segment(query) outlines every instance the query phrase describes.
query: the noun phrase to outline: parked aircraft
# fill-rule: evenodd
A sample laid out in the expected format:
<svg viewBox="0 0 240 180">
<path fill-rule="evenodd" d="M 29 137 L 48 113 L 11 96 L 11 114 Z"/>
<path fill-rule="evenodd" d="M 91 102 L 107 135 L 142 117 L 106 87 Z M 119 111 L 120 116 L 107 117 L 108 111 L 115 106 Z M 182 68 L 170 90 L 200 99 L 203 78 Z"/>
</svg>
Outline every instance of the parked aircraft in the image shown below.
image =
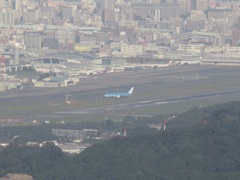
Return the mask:
<svg viewBox="0 0 240 180">
<path fill-rule="evenodd" d="M 115 97 L 113 98 L 127 97 L 131 96 L 133 93 L 134 87 L 133 87 L 127 92 L 114 92 L 106 93 L 105 92 L 104 97 Z"/>
<path fill-rule="evenodd" d="M 163 68 L 168 67 L 172 65 L 172 61 L 171 59 L 168 63 L 164 64 L 141 64 L 142 67 L 156 68 Z"/>
<path fill-rule="evenodd" d="M 111 73 L 115 71 L 114 70 L 113 68 L 109 69 L 110 68 L 106 68 L 102 69 L 96 70 L 91 73 L 94 75 L 98 75 L 107 73 Z"/>
<path fill-rule="evenodd" d="M 197 60 L 192 61 L 188 60 L 190 61 L 180 61 L 180 63 L 178 64 L 185 65 L 196 65 L 201 63 L 201 61 Z"/>
</svg>

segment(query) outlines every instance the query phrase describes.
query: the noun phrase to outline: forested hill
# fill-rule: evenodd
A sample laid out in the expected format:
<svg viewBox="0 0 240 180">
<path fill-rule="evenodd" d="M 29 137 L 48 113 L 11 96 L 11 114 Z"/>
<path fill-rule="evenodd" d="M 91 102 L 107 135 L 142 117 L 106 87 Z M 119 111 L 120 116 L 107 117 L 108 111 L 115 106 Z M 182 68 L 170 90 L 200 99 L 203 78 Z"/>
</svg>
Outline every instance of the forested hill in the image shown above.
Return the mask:
<svg viewBox="0 0 240 180">
<path fill-rule="evenodd" d="M 145 135 L 126 138 L 118 137 L 110 141 L 100 144 L 95 145 L 76 157 L 63 166 L 59 166 L 49 174 L 50 179 L 57 177 L 61 177 L 65 179 L 77 179 L 80 177 L 83 179 L 100 179 L 104 180 L 111 179 L 140 179 L 144 180 L 149 179 L 170 179 L 180 179 L 208 180 L 221 179 L 225 180 L 230 179 L 232 180 L 239 179 L 240 175 L 240 117 L 237 108 L 240 104 L 235 102 L 216 106 L 212 106 L 205 109 L 195 109 L 183 114 L 177 119 L 172 120 L 173 125 L 177 120 L 179 124 L 192 120 L 191 125 L 181 128 L 172 127 L 153 135 Z M 182 117 L 190 117 L 195 114 L 195 119 L 185 119 Z M 207 122 L 205 125 L 205 118 Z"/>
<path fill-rule="evenodd" d="M 203 108 L 197 108 L 195 107 L 188 111 L 177 116 L 177 118 L 173 120 L 169 120 L 167 123 L 167 127 L 171 129 L 176 128 L 180 129 L 194 126 L 199 125 L 201 126 L 205 124 L 211 125 L 213 122 L 213 126 L 217 126 L 217 124 L 221 125 L 221 127 L 226 119 L 225 123 L 229 123 L 228 119 L 229 120 L 231 120 L 240 118 L 240 102 L 231 102 L 229 103 L 225 103 L 217 105 L 214 105 Z"/>
<path fill-rule="evenodd" d="M 14 152 L 13 148 L 6 149 L 0 153 L 0 171 L 9 172 L 9 169 L 18 173 L 27 173 L 33 175 L 35 179 L 56 179 L 63 180 L 67 179 L 100 180 L 113 180 L 131 179 L 145 180 L 149 179 L 154 180 L 180 180 L 184 179 L 195 180 L 222 180 L 238 180 L 240 176 L 240 112 L 238 111 L 240 103 L 236 102 L 229 103 L 200 109 L 195 108 L 167 122 L 167 127 L 166 131 L 161 130 L 156 134 L 145 135 L 129 137 L 117 137 L 108 141 L 94 145 L 75 157 L 65 157 L 56 149 L 48 147 L 44 152 L 51 154 L 56 151 L 58 155 L 44 155 L 40 160 L 37 156 L 43 154 L 39 151 L 34 155 L 31 155 L 35 153 L 29 150 L 22 160 L 16 160 L 22 157 L 19 152 L 13 159 L 11 156 Z M 17 163 L 11 163 L 11 168 L 6 166 L 9 164 L 3 164 L 8 158 L 12 161 L 17 161 Z M 15 167 L 21 163 L 20 170 Z M 2 161 L 3 157 L 5 161 Z M 38 168 L 41 168 L 39 172 Z"/>
</svg>

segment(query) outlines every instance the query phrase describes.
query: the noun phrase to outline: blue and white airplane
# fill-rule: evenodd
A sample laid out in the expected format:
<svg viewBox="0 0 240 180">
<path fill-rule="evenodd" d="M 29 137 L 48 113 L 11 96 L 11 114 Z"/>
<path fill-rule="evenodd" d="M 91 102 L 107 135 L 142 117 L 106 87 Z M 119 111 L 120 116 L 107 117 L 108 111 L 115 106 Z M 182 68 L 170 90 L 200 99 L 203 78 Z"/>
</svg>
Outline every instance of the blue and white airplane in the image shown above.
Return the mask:
<svg viewBox="0 0 240 180">
<path fill-rule="evenodd" d="M 115 98 L 128 97 L 132 95 L 133 93 L 134 87 L 133 87 L 127 92 L 114 92 L 106 93 L 105 92 L 104 97 L 111 97 Z"/>
</svg>

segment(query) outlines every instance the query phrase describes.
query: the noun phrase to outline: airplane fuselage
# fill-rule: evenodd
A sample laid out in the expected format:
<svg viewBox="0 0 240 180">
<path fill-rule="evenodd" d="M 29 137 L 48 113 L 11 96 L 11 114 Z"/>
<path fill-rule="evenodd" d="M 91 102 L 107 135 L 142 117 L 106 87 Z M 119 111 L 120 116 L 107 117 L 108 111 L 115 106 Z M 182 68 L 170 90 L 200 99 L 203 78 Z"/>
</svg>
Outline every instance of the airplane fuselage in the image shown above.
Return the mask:
<svg viewBox="0 0 240 180">
<path fill-rule="evenodd" d="M 106 93 L 105 92 L 104 97 L 109 97 L 118 98 L 131 96 L 133 93 L 133 91 L 134 87 L 133 87 L 127 92 L 114 92 Z"/>
<path fill-rule="evenodd" d="M 114 97 L 118 98 L 123 97 L 127 97 L 131 95 L 132 94 L 130 94 L 126 92 L 115 92 L 111 93 L 107 93 L 103 96 L 106 97 Z"/>
</svg>

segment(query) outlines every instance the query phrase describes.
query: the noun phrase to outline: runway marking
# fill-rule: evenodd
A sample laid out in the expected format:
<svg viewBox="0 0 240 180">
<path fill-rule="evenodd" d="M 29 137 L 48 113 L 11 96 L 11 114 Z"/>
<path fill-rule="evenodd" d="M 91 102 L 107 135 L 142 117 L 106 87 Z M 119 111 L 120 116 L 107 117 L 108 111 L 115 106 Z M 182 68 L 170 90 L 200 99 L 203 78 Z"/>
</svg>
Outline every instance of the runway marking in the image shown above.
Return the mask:
<svg viewBox="0 0 240 180">
<path fill-rule="evenodd" d="M 89 112 L 85 111 L 59 111 L 61 112 L 57 112 L 55 113 L 62 114 L 89 114 Z"/>
<path fill-rule="evenodd" d="M 140 104 L 150 103 L 152 101 L 139 101 L 141 102 L 136 102 Z"/>
<path fill-rule="evenodd" d="M 163 104 L 167 104 L 172 102 L 161 101 L 163 102 L 159 102 L 153 103 L 156 105 Z"/>
</svg>

